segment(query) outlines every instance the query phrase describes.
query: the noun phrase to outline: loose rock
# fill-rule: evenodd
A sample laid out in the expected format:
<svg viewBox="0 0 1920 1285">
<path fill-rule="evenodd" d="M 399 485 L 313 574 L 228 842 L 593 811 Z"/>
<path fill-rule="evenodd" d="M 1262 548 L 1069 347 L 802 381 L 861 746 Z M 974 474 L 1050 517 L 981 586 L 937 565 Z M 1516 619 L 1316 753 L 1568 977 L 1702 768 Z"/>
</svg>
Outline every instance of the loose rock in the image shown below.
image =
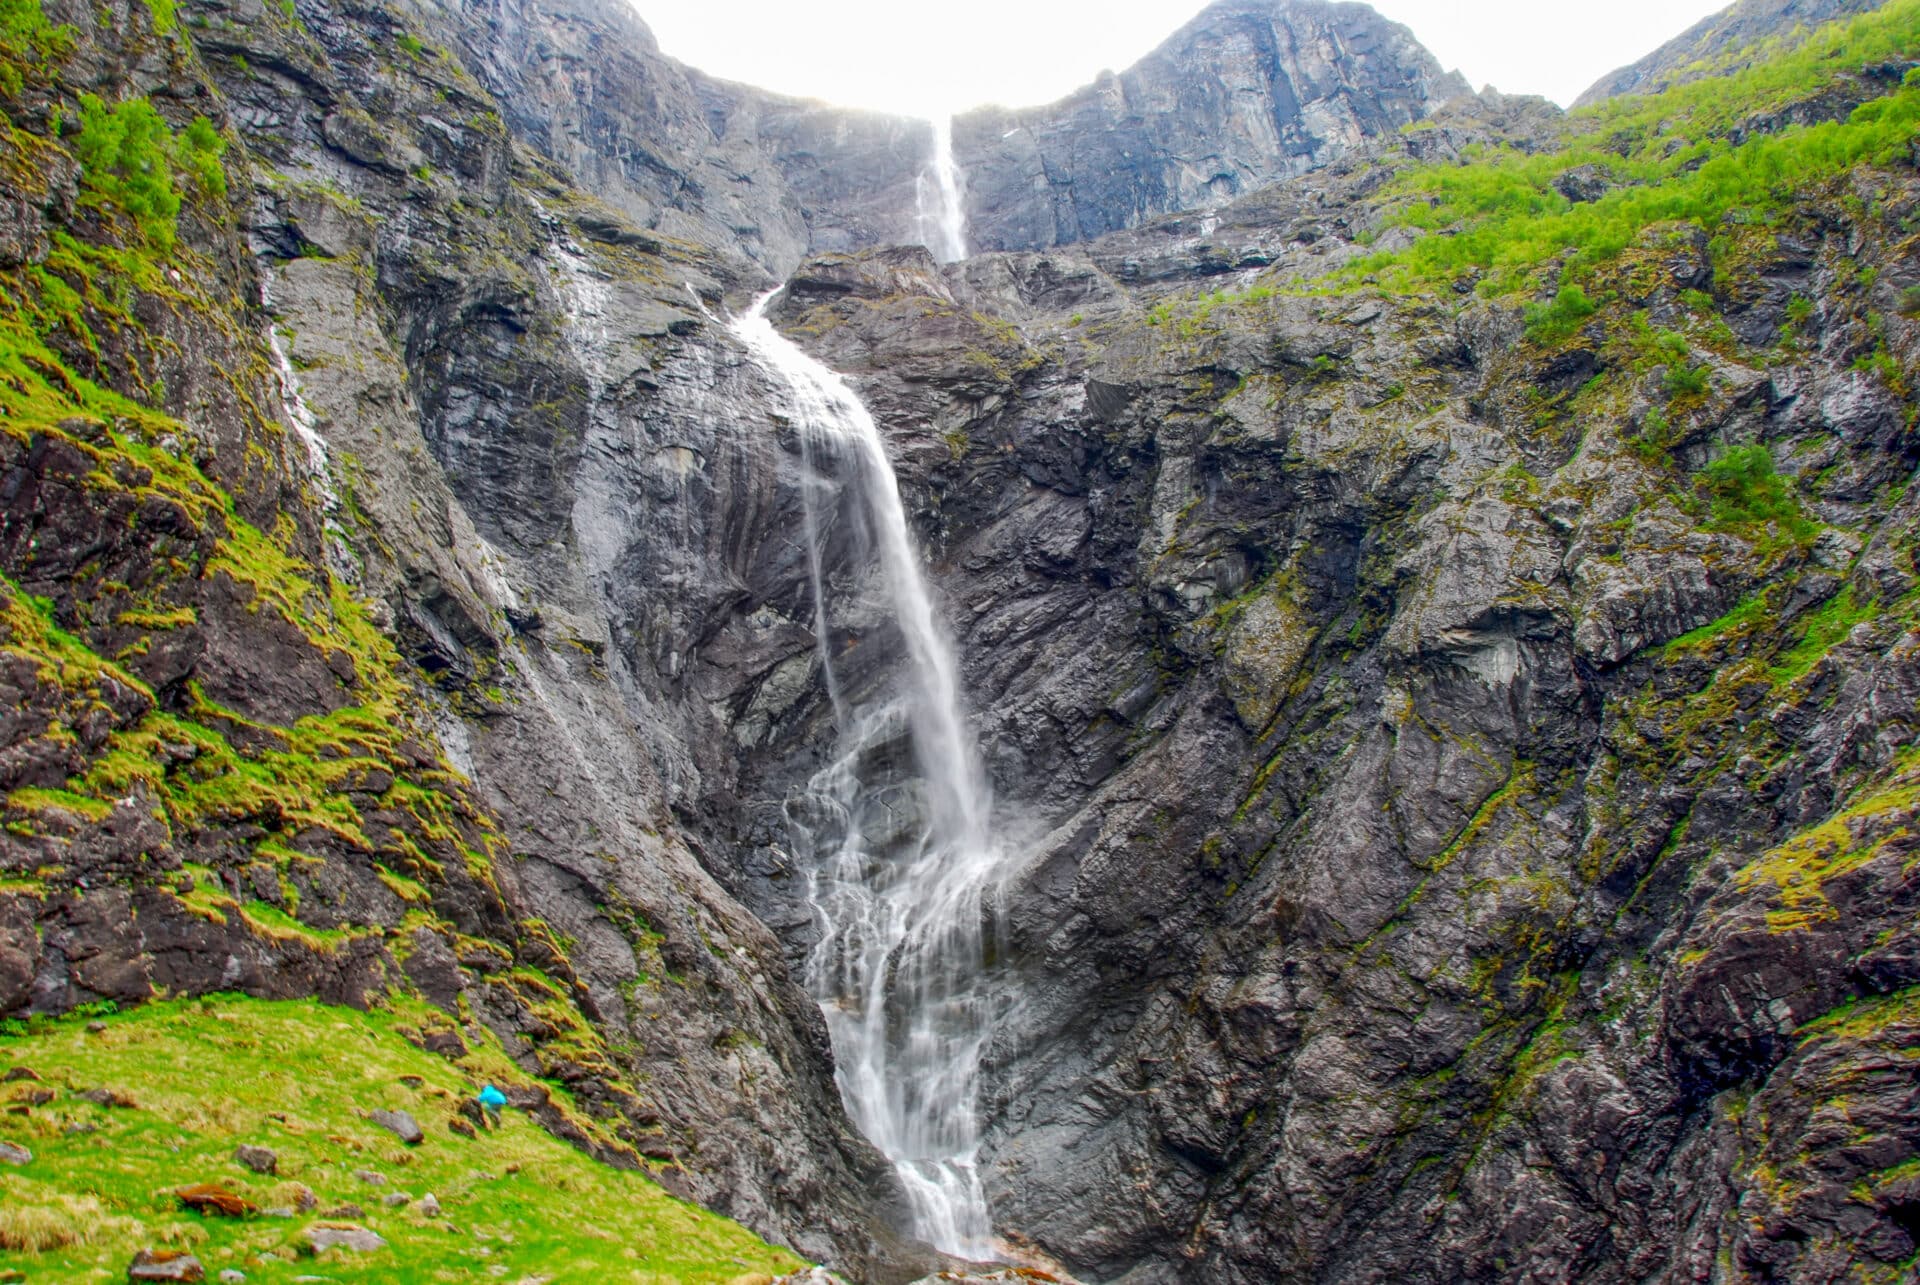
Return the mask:
<svg viewBox="0 0 1920 1285">
<path fill-rule="evenodd" d="M 418 1146 L 424 1139 L 424 1134 L 411 1114 L 405 1111 L 375 1110 L 369 1117 L 372 1122 L 394 1132 L 406 1146 Z"/>
<path fill-rule="evenodd" d="M 26 1147 L 7 1142 L 0 1142 L 0 1163 L 16 1165 L 25 1165 L 32 1161 L 33 1155 Z"/>
<path fill-rule="evenodd" d="M 355 1171 L 355 1177 L 363 1183 L 377 1186 L 386 1184 L 388 1180 L 385 1175 L 377 1172 L 362 1169 Z"/>
<path fill-rule="evenodd" d="M 237 1194 L 217 1184 L 202 1183 L 176 1189 L 175 1195 L 184 1207 L 208 1216 L 243 1217 L 258 1211 L 255 1206 Z"/>
<path fill-rule="evenodd" d="M 390 1208 L 402 1208 L 411 1202 L 411 1197 L 408 1193 L 394 1192 L 383 1197 L 383 1204 Z"/>
<path fill-rule="evenodd" d="M 436 1197 L 433 1193 L 426 1193 L 414 1206 L 416 1211 L 424 1217 L 432 1218 L 439 1217 L 442 1211 L 441 1206 Z"/>
<path fill-rule="evenodd" d="M 127 1272 L 128 1281 L 199 1282 L 205 1279 L 204 1267 L 194 1255 L 178 1251 L 158 1250 L 141 1250 L 135 1257 Z"/>
<path fill-rule="evenodd" d="M 385 1248 L 388 1242 L 370 1229 L 351 1223 L 316 1223 L 305 1230 L 302 1235 L 309 1252 L 319 1253 L 335 1247 L 361 1252 L 372 1252 Z"/>
<path fill-rule="evenodd" d="M 274 1176 L 277 1172 L 277 1154 L 269 1148 L 244 1144 L 237 1148 L 234 1157 L 236 1161 L 244 1167 L 258 1174 Z"/>
<path fill-rule="evenodd" d="M 229 1268 L 221 1271 L 218 1276 L 218 1280 L 224 1285 L 240 1285 L 248 1279 L 245 1274 L 238 1270 Z"/>
</svg>

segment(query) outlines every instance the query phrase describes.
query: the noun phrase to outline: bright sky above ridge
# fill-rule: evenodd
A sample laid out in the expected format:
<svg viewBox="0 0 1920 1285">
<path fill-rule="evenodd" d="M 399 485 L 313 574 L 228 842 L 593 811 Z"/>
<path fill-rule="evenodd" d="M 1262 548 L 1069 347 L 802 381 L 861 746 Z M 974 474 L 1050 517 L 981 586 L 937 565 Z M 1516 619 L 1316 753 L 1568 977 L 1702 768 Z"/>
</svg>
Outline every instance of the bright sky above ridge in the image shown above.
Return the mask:
<svg viewBox="0 0 1920 1285">
<path fill-rule="evenodd" d="M 843 105 L 926 115 L 988 103 L 1022 107 L 1049 102 L 1092 80 L 1103 67 L 1119 71 L 1143 56 L 1203 8 L 1207 0 L 968 0 L 961 4 L 917 4 L 907 0 L 631 0 L 669 55 L 718 76 Z M 1374 8 L 1409 27 L 1446 67 L 1460 70 L 1476 88 L 1489 83 L 1506 92 L 1539 94 L 1566 104 L 1606 72 L 1639 58 L 1725 4 L 1728 0 L 1615 0 L 1599 5 L 1569 0 L 1374 0 Z"/>
</svg>

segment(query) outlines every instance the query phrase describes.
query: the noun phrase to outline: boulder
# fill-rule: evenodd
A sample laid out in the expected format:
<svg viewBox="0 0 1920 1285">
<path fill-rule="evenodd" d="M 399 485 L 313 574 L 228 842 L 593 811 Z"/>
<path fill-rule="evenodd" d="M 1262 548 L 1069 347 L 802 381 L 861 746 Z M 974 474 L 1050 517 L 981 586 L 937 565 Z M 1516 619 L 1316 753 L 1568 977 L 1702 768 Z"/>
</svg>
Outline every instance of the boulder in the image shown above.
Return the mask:
<svg viewBox="0 0 1920 1285">
<path fill-rule="evenodd" d="M 199 1183 L 176 1189 L 175 1194 L 182 1206 L 207 1216 L 244 1217 L 258 1211 L 253 1204 L 230 1190 L 217 1184 Z"/>
<path fill-rule="evenodd" d="M 369 1228 L 348 1222 L 324 1222 L 311 1225 L 302 1232 L 302 1239 L 309 1253 L 321 1253 L 330 1249 L 339 1248 L 360 1252 L 373 1252 L 386 1248 L 387 1241 Z"/>
<path fill-rule="evenodd" d="M 269 1148 L 244 1144 L 237 1148 L 233 1158 L 244 1167 L 258 1174 L 273 1175 L 277 1173 L 277 1154 Z"/>
<path fill-rule="evenodd" d="M 127 1270 L 128 1281 L 197 1282 L 205 1280 L 204 1266 L 193 1254 L 178 1251 L 149 1249 L 138 1252 Z"/>
<path fill-rule="evenodd" d="M 405 1111 L 376 1110 L 369 1115 L 372 1122 L 393 1132 L 406 1146 L 418 1146 L 424 1138 L 422 1130 L 412 1115 Z"/>
</svg>

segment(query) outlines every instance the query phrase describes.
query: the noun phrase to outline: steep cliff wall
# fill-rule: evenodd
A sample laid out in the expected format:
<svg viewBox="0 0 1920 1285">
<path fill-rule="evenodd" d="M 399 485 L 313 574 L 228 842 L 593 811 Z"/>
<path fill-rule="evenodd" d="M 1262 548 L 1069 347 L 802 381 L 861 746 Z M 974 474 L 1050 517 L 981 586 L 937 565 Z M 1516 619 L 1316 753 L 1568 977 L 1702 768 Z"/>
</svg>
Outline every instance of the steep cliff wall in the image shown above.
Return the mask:
<svg viewBox="0 0 1920 1285">
<path fill-rule="evenodd" d="M 896 437 L 956 622 L 1009 827 L 1024 828 L 1031 855 L 1006 902 L 1024 1002 L 992 1055 L 996 1215 L 1091 1280 L 1904 1280 L 1914 1254 L 1914 268 L 1920 198 L 1906 126 L 1887 124 L 1857 165 L 1843 151 L 1796 169 L 1801 185 L 1756 221 L 1750 196 L 1566 259 L 1589 228 L 1642 198 L 1581 185 L 1594 142 L 1647 126 L 1634 157 L 1659 157 L 1671 130 L 1725 129 L 1758 149 L 1817 136 L 1779 125 L 1777 86 L 1701 88 L 1719 106 L 1683 115 L 1676 102 L 1577 124 L 1557 143 L 1540 114 L 1503 100 L 1444 115 L 1393 150 L 1284 186 L 1207 218 L 1097 240 L 1081 251 L 985 257 L 942 273 L 894 253 L 808 264 L 789 289 L 785 323 L 822 357 L 853 373 Z M 1469 268 L 1474 217 L 1430 250 L 1462 292 L 1378 290 L 1428 259 L 1404 234 L 1441 205 L 1448 159 L 1523 127 L 1503 164 L 1529 178 L 1507 239 L 1481 243 L 1509 258 Z M 1864 132 L 1916 110 L 1877 55 L 1813 56 L 1801 92 Z M 735 883 L 779 923 L 780 883 L 762 856 Z M 1546 287 L 1529 314 L 1498 285 L 1534 252 Z M 1704 194 L 1727 169 L 1660 171 L 1662 191 Z"/>
<path fill-rule="evenodd" d="M 1134 67 L 1104 78 L 1057 103 L 1018 110 L 989 106 L 954 120 L 954 153 L 965 175 L 964 201 L 971 245 L 978 250 L 1023 250 L 1077 242 L 1177 211 L 1216 207 L 1274 181 L 1324 165 L 1470 92 L 1463 80 L 1444 71 L 1404 27 L 1386 21 L 1364 5 L 1300 0 L 1223 0 L 1205 10 Z M 925 123 L 844 111 L 695 76 L 717 136 L 764 152 L 805 211 L 815 253 L 912 242 L 915 180 L 931 161 L 932 143 Z"/>
</svg>

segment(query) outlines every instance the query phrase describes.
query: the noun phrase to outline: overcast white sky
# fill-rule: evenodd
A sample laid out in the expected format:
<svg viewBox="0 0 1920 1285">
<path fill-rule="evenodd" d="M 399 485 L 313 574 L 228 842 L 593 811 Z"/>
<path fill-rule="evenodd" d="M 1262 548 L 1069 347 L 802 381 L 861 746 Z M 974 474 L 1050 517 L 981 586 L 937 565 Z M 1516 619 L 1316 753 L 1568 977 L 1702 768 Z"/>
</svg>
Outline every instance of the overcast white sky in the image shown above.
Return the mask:
<svg viewBox="0 0 1920 1285">
<path fill-rule="evenodd" d="M 1119 71 L 1144 55 L 1204 7 L 1205 0 L 952 0 L 940 5 L 905 0 L 631 0 L 667 53 L 712 74 L 840 104 L 927 115 L 993 102 L 1016 107 L 1049 102 L 1090 81 L 1103 67 Z M 1412 30 L 1446 67 L 1460 70 L 1476 88 L 1489 83 L 1506 92 L 1539 94 L 1566 104 L 1607 71 L 1639 58 L 1728 0 L 1377 0 L 1374 7 Z"/>
</svg>

